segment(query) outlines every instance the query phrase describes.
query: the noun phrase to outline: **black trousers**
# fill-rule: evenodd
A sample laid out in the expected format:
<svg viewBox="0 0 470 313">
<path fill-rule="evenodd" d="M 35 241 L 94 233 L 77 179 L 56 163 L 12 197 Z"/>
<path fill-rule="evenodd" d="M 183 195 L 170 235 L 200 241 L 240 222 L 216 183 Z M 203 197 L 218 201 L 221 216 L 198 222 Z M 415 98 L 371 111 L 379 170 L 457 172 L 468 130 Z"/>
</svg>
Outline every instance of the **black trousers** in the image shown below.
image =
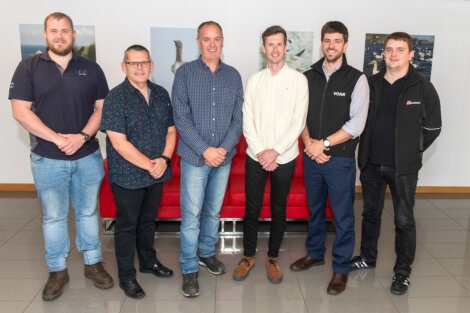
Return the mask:
<svg viewBox="0 0 470 313">
<path fill-rule="evenodd" d="M 115 184 L 111 184 L 112 190 L 117 208 L 114 238 L 115 240 L 115 251 L 118 268 L 118 274 L 120 282 L 128 281 L 134 279 L 136 271 L 134 267 L 134 256 L 136 248 L 139 261 L 140 267 L 147 268 L 151 267 L 156 261 L 156 251 L 154 247 L 155 220 L 157 216 L 157 210 L 160 204 L 163 185 L 161 182 L 144 188 L 134 189 L 127 189 Z"/>
<path fill-rule="evenodd" d="M 269 174 L 271 189 L 270 193 L 271 211 L 271 218 L 268 255 L 270 257 L 277 257 L 283 239 L 286 226 L 286 204 L 291 182 L 295 167 L 295 160 L 285 164 L 280 164 L 276 170 L 271 172 L 265 171 L 259 163 L 247 156 L 245 166 L 245 177 L 246 209 L 244 219 L 244 235 L 243 239 L 244 251 L 244 256 L 254 256 L 256 252 L 258 231 L 258 220 L 262 206 L 264 191 L 267 178 Z"/>
<path fill-rule="evenodd" d="M 383 210 L 386 185 L 390 187 L 394 208 L 395 242 L 396 261 L 393 272 L 408 275 L 411 273 L 411 266 L 415 258 L 416 244 L 416 231 L 414 213 L 415 196 L 418 177 L 418 173 L 397 176 L 395 167 L 382 166 L 378 165 L 368 164 L 366 168 L 361 172 L 360 177 L 362 185 L 364 205 L 362 227 L 361 252 L 361 256 L 367 260 L 376 261 L 378 252 L 377 245 L 380 233 L 381 222 L 381 218 Z"/>
</svg>

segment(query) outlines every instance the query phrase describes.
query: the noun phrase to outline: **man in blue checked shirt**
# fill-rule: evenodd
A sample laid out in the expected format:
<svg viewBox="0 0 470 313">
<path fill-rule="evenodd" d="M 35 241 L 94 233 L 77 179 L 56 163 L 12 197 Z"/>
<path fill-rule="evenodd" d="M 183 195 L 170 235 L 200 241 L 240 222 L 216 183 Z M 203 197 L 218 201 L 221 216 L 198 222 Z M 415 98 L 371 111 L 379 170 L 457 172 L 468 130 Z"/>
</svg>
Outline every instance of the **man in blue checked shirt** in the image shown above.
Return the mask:
<svg viewBox="0 0 470 313">
<path fill-rule="evenodd" d="M 218 240 L 219 214 L 226 188 L 230 170 L 231 159 L 235 154 L 235 147 L 242 132 L 242 117 L 243 89 L 240 75 L 236 69 L 222 62 L 220 58 L 224 40 L 221 25 L 212 21 L 207 21 L 198 26 L 197 41 L 201 54 L 198 59 L 181 66 L 176 73 L 172 90 L 174 122 L 180 135 L 180 139 L 177 151 L 181 158 L 181 231 L 181 249 L 180 260 L 183 276 L 182 292 L 185 297 L 195 297 L 199 295 L 198 275 L 199 265 L 206 267 L 210 273 L 217 275 L 225 273 L 225 265 L 215 257 L 215 246 Z"/>
</svg>

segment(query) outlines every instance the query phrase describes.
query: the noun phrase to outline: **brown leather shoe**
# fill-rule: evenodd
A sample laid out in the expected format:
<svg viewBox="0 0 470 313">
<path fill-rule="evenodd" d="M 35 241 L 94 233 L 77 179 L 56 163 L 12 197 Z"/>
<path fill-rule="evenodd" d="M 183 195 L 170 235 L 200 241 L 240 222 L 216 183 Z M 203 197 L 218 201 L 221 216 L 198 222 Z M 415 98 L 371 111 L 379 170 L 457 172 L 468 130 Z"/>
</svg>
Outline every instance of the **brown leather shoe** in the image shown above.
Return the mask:
<svg viewBox="0 0 470 313">
<path fill-rule="evenodd" d="M 114 283 L 112 278 L 103 267 L 102 262 L 98 262 L 98 263 L 91 265 L 85 265 L 85 269 L 84 273 L 85 277 L 93 281 L 94 285 L 98 288 L 103 289 L 107 289 L 113 287 Z"/>
<path fill-rule="evenodd" d="M 333 273 L 333 275 L 327 289 L 327 293 L 331 295 L 337 295 L 343 292 L 346 288 L 347 280 L 348 280 L 348 276 L 347 274 Z"/>
<path fill-rule="evenodd" d="M 276 284 L 281 282 L 283 277 L 281 267 L 280 269 L 278 258 L 268 258 L 266 265 L 267 277 L 270 282 L 274 284 Z"/>
<path fill-rule="evenodd" d="M 68 281 L 69 281 L 69 277 L 67 269 L 63 269 L 65 270 L 54 272 L 49 272 L 49 277 L 47 281 L 43 290 L 42 295 L 43 300 L 48 301 L 53 300 L 57 298 L 62 294 L 63 288 Z"/>
<path fill-rule="evenodd" d="M 290 270 L 294 271 L 295 272 L 303 271 L 307 270 L 313 266 L 317 266 L 324 265 L 324 259 L 317 259 L 311 258 L 307 255 L 297 260 L 290 265 Z"/>
<path fill-rule="evenodd" d="M 248 275 L 251 270 L 255 265 L 255 258 L 253 257 L 243 257 L 239 262 L 233 273 L 232 278 L 236 281 L 241 281 L 245 279 Z"/>
</svg>

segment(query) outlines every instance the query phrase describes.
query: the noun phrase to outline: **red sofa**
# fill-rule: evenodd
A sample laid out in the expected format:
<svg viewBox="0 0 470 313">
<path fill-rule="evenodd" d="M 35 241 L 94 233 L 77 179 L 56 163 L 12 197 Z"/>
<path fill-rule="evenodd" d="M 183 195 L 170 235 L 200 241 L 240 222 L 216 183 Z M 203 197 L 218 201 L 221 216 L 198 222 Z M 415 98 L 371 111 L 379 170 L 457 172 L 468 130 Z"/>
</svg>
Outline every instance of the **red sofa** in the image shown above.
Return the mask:
<svg viewBox="0 0 470 313">
<path fill-rule="evenodd" d="M 237 221 L 243 219 L 245 208 L 245 189 L 244 178 L 246 151 L 247 144 L 245 138 L 242 136 L 237 146 L 237 153 L 233 159 L 231 167 L 231 171 L 227 189 L 220 214 L 222 221 Z M 181 218 L 180 209 L 180 197 L 179 193 L 180 185 L 180 174 L 179 157 L 175 152 L 172 158 L 172 168 L 173 178 L 169 181 L 164 183 L 163 194 L 160 207 L 158 211 L 158 219 L 177 219 Z M 287 201 L 287 210 L 286 214 L 288 219 L 307 219 L 309 215 L 306 196 L 305 185 L 303 175 L 303 160 L 300 154 L 296 161 L 296 166 L 290 192 Z M 105 159 L 105 176 L 100 187 L 99 196 L 100 214 L 102 218 L 110 220 L 115 218 L 116 208 L 114 199 L 108 179 L 107 172 L 107 163 Z M 270 219 L 270 214 L 269 179 L 264 194 L 263 205 L 260 216 L 263 219 Z M 327 217 L 331 219 L 332 213 L 328 202 L 326 210 Z M 302 145 L 299 140 L 300 147 Z"/>
</svg>

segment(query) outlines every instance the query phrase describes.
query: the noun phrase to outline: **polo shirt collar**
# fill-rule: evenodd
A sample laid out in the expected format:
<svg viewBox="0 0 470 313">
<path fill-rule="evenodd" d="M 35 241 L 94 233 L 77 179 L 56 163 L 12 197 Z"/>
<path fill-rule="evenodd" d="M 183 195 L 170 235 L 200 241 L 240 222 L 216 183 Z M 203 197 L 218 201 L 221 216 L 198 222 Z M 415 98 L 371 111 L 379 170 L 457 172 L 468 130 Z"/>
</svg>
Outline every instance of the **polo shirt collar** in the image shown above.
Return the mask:
<svg viewBox="0 0 470 313">
<path fill-rule="evenodd" d="M 48 53 L 49 49 L 46 49 L 46 51 L 41 53 L 40 56 L 40 58 L 44 60 L 49 62 L 53 61 L 50 57 Z M 76 50 L 72 49 L 72 60 L 77 61 L 79 56 L 75 51 Z"/>
</svg>

